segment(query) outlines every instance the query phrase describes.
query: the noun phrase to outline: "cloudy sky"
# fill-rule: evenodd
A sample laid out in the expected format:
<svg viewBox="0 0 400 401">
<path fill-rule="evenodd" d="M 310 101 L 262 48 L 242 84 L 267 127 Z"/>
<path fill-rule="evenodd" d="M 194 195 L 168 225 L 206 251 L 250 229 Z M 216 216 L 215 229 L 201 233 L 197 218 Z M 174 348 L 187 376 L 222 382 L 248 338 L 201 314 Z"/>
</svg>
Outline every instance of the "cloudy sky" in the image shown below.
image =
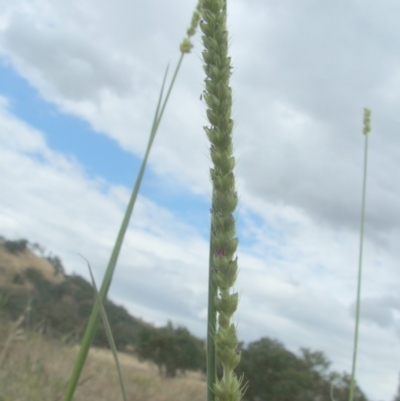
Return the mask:
<svg viewBox="0 0 400 401">
<path fill-rule="evenodd" d="M 240 339 L 248 343 L 264 336 L 278 339 L 295 353 L 302 347 L 324 351 L 337 371 L 351 371 L 351 365 L 358 256 L 364 139 L 362 132 L 363 107 L 372 108 L 372 130 L 370 138 L 358 377 L 361 386 L 372 400 L 391 401 L 396 391 L 400 366 L 400 271 L 399 267 L 400 201 L 400 113 L 400 5 L 397 1 L 319 0 L 231 0 L 228 5 L 233 77 L 236 169 L 240 202 L 237 213 L 240 275 L 236 287 L 241 296 L 237 319 Z M 179 57 L 179 45 L 189 24 L 196 1 L 13 0 L 0 0 L 0 234 L 10 239 L 25 238 L 60 256 L 67 271 L 89 277 L 79 252 L 92 262 L 98 282 L 102 278 L 145 148 L 162 79 L 167 63 L 174 67 Z M 200 100 L 204 82 L 201 57 L 201 39 L 197 34 L 192 53 L 185 58 L 150 157 L 149 164 L 112 285 L 110 296 L 134 315 L 161 326 L 169 319 L 188 328 L 197 336 L 205 338 L 210 195 L 209 148 L 202 126 L 207 125 L 204 102 Z"/>
</svg>

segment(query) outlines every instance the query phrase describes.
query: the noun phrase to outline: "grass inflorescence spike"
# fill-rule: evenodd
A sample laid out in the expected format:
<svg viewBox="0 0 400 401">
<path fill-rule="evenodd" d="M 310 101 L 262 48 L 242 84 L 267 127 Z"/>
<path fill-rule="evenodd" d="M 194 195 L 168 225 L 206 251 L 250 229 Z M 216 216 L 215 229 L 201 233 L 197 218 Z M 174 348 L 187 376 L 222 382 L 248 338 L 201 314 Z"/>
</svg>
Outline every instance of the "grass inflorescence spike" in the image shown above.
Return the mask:
<svg viewBox="0 0 400 401">
<path fill-rule="evenodd" d="M 213 185 L 211 217 L 210 276 L 210 288 L 214 296 L 208 299 L 214 304 L 209 307 L 208 328 L 209 333 L 213 331 L 212 336 L 215 344 L 211 344 L 209 335 L 207 346 L 213 350 L 208 352 L 208 373 L 208 401 L 215 399 L 222 401 L 239 401 L 241 397 L 241 382 L 233 372 L 240 361 L 236 328 L 231 319 L 238 306 L 238 294 L 231 291 L 236 280 L 238 267 L 236 253 L 238 244 L 234 214 L 238 201 L 235 184 L 232 134 L 234 123 L 231 117 L 232 99 L 232 91 L 229 83 L 231 74 L 231 60 L 228 56 L 228 33 L 226 25 L 226 3 L 222 0 L 202 0 L 202 18 L 200 25 L 204 47 L 203 56 L 205 74 L 206 72 L 204 99 L 207 105 L 207 115 L 210 125 L 205 127 L 205 131 L 211 144 L 210 150 L 213 167 L 210 172 Z M 213 352 L 215 353 L 223 371 L 221 380 L 217 380 L 214 368 Z M 218 325 L 214 324 L 217 318 Z"/>
</svg>

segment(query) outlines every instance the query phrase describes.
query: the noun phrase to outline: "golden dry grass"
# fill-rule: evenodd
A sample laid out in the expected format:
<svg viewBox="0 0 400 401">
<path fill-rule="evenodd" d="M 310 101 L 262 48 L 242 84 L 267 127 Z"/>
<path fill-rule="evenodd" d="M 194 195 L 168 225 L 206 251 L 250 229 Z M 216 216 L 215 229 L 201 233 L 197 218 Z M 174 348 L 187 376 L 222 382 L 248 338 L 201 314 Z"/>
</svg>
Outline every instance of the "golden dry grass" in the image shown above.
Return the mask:
<svg viewBox="0 0 400 401">
<path fill-rule="evenodd" d="M 53 283 L 59 283 L 64 279 L 61 274 L 57 275 L 54 274 L 54 269 L 50 262 L 34 254 L 28 249 L 22 252 L 16 254 L 12 254 L 6 251 L 3 246 L 4 240 L 0 240 L 0 286 L 16 289 L 32 289 L 32 284 L 27 280 L 22 284 L 13 284 L 13 278 L 16 273 L 21 274 L 27 269 L 33 267 L 42 273 L 47 280 Z"/>
<path fill-rule="evenodd" d="M 35 333 L 25 333 L 25 338 L 13 342 L 8 352 L 8 356 L 0 370 L 0 401 L 61 401 L 63 393 L 79 347 L 62 345 L 43 338 Z M 129 401 L 204 401 L 206 396 L 206 384 L 204 376 L 200 373 L 190 372 L 185 376 L 169 379 L 158 377 L 158 369 L 153 364 L 139 361 L 133 356 L 126 354 L 119 354 Z M 74 401 L 111 401 L 122 400 L 121 393 L 114 363 L 110 351 L 101 349 L 91 349 L 81 379 L 81 383 L 75 394 Z M 11 327 L 0 321 L 0 352 Z"/>
</svg>

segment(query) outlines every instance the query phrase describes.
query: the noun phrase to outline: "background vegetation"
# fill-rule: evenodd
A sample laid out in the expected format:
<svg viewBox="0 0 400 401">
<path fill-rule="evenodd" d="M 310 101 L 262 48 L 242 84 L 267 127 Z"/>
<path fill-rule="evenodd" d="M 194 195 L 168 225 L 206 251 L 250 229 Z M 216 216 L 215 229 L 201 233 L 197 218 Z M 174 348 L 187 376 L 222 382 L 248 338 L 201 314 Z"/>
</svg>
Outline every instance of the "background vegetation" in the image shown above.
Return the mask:
<svg viewBox="0 0 400 401">
<path fill-rule="evenodd" d="M 0 353 L 4 348 L 11 331 L 21 330 L 8 347 L 7 356 L 0 370 L 0 401 L 36 399 L 20 389 L 22 385 L 31 389 L 31 394 L 38 394 L 38 399 L 52 400 L 62 394 L 67 382 L 70 369 L 77 351 L 76 345 L 81 337 L 94 302 L 93 286 L 80 276 L 66 274 L 60 258 L 54 255 L 50 258 L 36 256 L 37 260 L 47 260 L 53 267 L 53 275 L 59 282 L 50 279 L 35 264 L 15 273 L 4 265 L 5 256 L 19 259 L 23 254 L 33 256 L 32 250 L 37 248 L 26 240 L 10 241 L 2 239 L 0 243 L 0 296 L 1 320 Z M 147 397 L 151 388 L 158 388 L 166 378 L 176 380 L 187 390 L 187 397 L 193 390 L 193 386 L 204 395 L 200 399 L 205 399 L 205 341 L 194 336 L 184 327 L 176 327 L 169 321 L 165 327 L 157 328 L 129 314 L 126 309 L 107 300 L 105 306 L 118 350 L 125 352 L 125 363 L 141 367 L 148 373 L 140 373 L 128 367 L 124 369 L 127 376 L 128 393 L 138 392 Z M 347 401 L 350 379 L 348 374 L 329 371 L 330 362 L 323 352 L 301 349 L 298 355 L 290 351 L 279 341 L 265 337 L 246 346 L 241 342 L 242 360 L 236 371 L 250 384 L 243 398 L 248 401 L 307 401 L 312 400 L 325 401 Z M 82 389 L 75 395 L 79 401 L 88 380 L 95 388 L 101 384 L 89 373 L 104 371 L 104 363 L 96 360 L 93 354 L 81 380 Z M 93 345 L 100 348 L 108 348 L 108 342 L 101 322 Z M 368 400 L 357 386 L 356 399 L 362 401 Z M 176 395 L 175 382 L 171 391 L 167 384 L 166 391 Z M 15 323 L 22 316 L 26 317 L 17 329 Z M 118 381 L 115 376 L 115 394 L 119 394 Z M 148 388 L 138 390 L 132 383 Z M 100 395 L 100 390 L 91 393 Z M 111 394 L 108 389 L 104 394 Z M 132 396 L 132 400 L 140 399 Z M 110 356 L 109 363 L 113 363 Z"/>
</svg>

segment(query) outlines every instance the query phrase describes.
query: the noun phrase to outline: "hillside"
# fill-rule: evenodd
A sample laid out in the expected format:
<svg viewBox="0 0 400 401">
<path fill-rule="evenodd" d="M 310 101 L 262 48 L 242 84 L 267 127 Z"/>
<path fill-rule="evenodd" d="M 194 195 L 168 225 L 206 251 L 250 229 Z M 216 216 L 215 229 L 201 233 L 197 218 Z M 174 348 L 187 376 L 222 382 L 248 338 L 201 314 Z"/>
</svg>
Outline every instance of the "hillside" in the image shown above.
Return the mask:
<svg viewBox="0 0 400 401">
<path fill-rule="evenodd" d="M 83 278 L 77 275 L 69 275 L 65 274 L 61 261 L 57 256 L 40 257 L 32 252 L 32 246 L 27 240 L 9 241 L 0 239 L 0 293 L 3 299 L 4 317 L 14 321 L 22 315 L 29 304 L 29 326 L 53 337 L 70 337 L 72 341 L 77 341 L 82 335 L 94 303 L 94 294 L 92 285 Z M 105 306 L 111 325 L 114 329 L 114 334 L 117 347 L 122 350 L 127 346 L 137 344 L 139 330 L 150 326 L 139 319 L 131 316 L 123 307 L 115 305 L 112 301 L 107 300 Z M 101 323 L 95 341 L 95 345 L 108 347 L 108 342 Z"/>
<path fill-rule="evenodd" d="M 3 316 L 10 321 L 15 321 L 24 315 L 25 328 L 42 333 L 46 337 L 74 344 L 78 343 L 82 337 L 94 304 L 94 291 L 91 284 L 79 275 L 66 275 L 61 260 L 56 256 L 37 256 L 32 252 L 32 248 L 43 248 L 30 244 L 27 240 L 9 241 L 3 239 L 0 243 L 0 307 L 3 303 Z M 153 361 L 158 367 L 159 374 L 169 377 L 176 377 L 178 371 L 196 370 L 205 369 L 205 346 L 203 341 L 193 336 L 185 327 L 174 327 L 171 322 L 162 328 L 156 328 L 129 314 L 126 309 L 113 303 L 109 298 L 104 305 L 118 351 L 135 352 L 141 359 Z M 102 322 L 100 322 L 93 344 L 94 346 L 108 348 L 108 339 Z"/>
<path fill-rule="evenodd" d="M 56 256 L 36 256 L 32 249 L 41 247 L 25 240 L 13 241 L 1 239 L 0 249 L 0 401 L 46 399 L 55 401 L 67 382 L 79 342 L 83 334 L 94 303 L 94 295 L 92 285 L 79 275 L 66 275 L 61 260 Z M 205 345 L 203 341 L 195 337 L 184 327 L 176 327 L 170 322 L 164 327 L 156 328 L 130 315 L 125 309 L 109 300 L 104 304 L 118 351 L 124 351 L 122 358 L 127 379 L 131 383 L 135 401 L 143 399 L 162 400 L 177 399 L 205 399 L 205 384 L 201 380 L 205 367 Z M 347 401 L 349 390 L 349 374 L 329 371 L 330 362 L 323 352 L 301 349 L 299 355 L 289 351 L 278 341 L 265 337 L 246 346 L 240 343 L 241 361 L 236 371 L 249 385 L 243 401 L 271 400 L 288 401 L 301 401 L 308 400 L 331 401 L 333 391 L 335 401 Z M 93 345 L 86 375 L 82 375 L 82 380 L 90 379 L 90 390 L 87 394 L 97 394 L 99 400 L 116 399 L 111 395 L 118 392 L 117 379 L 108 379 L 115 374 L 108 349 L 108 341 L 102 324 L 100 323 Z M 17 394 L 20 388 L 33 386 L 41 396 L 28 398 Z M 4 327 L 12 327 L 14 323 L 12 346 L 7 345 L 7 333 Z M 10 392 L 13 396 L 2 398 L 1 385 L 11 387 Z M 356 393 L 357 401 L 368 401 L 358 386 Z M 42 381 L 49 383 L 48 396 L 43 397 L 42 388 L 46 388 Z M 175 378 L 175 384 L 165 384 L 162 378 Z M 170 389 L 170 397 L 166 395 L 164 388 Z M 5 359 L 8 369 L 1 368 Z M 178 391 L 179 386 L 185 389 L 182 394 Z M 33 350 L 43 347 L 42 352 Z M 181 376 L 191 380 L 192 385 Z M 15 321 L 21 321 L 15 328 Z M 29 343 L 30 339 L 34 339 L 35 343 Z M 90 399 L 83 396 L 79 400 Z M 33 357 L 30 352 L 37 352 Z"/>
<path fill-rule="evenodd" d="M 58 274 L 51 262 L 34 254 L 28 247 L 28 243 L 23 240 L 17 241 L 8 241 L 0 237 L 0 287 L 7 287 L 16 290 L 24 289 L 27 290 L 32 290 L 33 286 L 29 281 L 23 280 L 26 270 L 32 267 L 41 273 L 45 279 L 55 284 L 61 283 L 64 279 L 63 274 Z"/>
</svg>

